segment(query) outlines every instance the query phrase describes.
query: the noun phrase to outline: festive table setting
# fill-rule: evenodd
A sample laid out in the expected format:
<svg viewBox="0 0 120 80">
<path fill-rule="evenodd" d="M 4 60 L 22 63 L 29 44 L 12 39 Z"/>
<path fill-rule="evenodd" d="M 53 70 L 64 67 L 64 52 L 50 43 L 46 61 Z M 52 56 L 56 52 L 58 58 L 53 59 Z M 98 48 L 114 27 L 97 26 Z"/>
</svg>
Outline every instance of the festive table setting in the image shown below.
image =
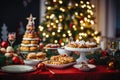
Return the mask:
<svg viewBox="0 0 120 80">
<path fill-rule="evenodd" d="M 21 42 L 22 43 L 18 45 L 16 49 L 13 46 L 14 43 L 16 39 L 16 34 L 14 33 L 9 33 L 8 36 L 8 41 L 2 41 L 0 45 L 1 46 L 0 51 L 0 80 L 48 80 L 117 80 L 119 77 L 120 79 L 120 55 L 110 55 L 108 51 L 106 50 L 102 50 L 100 45 L 95 42 L 91 41 L 83 41 L 85 40 L 77 41 L 72 41 L 61 47 L 59 44 L 52 43 L 44 44 L 46 45 L 40 43 L 40 40 L 35 30 L 34 21 L 35 18 L 31 17 L 33 16 L 31 14 L 30 17 L 26 19 L 28 19 L 28 24 L 27 24 L 25 33 Z"/>
</svg>

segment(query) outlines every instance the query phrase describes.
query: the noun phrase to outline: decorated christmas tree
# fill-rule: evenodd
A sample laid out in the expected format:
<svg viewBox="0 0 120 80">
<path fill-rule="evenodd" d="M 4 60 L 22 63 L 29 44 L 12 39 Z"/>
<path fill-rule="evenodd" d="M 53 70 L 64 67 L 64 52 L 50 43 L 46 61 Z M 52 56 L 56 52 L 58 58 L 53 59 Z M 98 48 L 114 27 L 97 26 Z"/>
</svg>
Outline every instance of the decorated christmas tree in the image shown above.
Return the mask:
<svg viewBox="0 0 120 80">
<path fill-rule="evenodd" d="M 77 40 L 84 40 L 86 41 L 92 39 L 96 40 L 99 36 L 100 34 L 97 30 L 96 31 L 94 27 L 95 21 L 95 17 L 94 13 L 95 9 L 95 6 L 91 4 L 89 0 L 46 0 L 45 3 L 46 8 L 45 17 L 43 21 L 41 23 L 39 27 L 40 35 L 41 38 L 43 42 L 50 43 L 58 43 L 62 46 L 63 46 L 68 42 L 72 40 L 76 41 Z"/>
</svg>

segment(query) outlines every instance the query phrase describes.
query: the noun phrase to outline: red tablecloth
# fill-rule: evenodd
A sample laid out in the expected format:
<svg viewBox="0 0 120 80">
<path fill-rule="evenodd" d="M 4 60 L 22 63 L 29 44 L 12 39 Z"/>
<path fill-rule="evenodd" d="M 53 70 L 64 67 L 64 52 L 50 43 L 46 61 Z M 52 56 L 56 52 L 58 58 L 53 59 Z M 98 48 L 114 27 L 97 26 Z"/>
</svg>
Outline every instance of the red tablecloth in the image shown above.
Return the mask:
<svg viewBox="0 0 120 80">
<path fill-rule="evenodd" d="M 54 72 L 56 73 L 54 75 L 52 74 L 48 71 L 42 71 L 42 72 L 38 70 L 32 72 L 24 73 L 15 73 L 17 74 L 13 73 L 15 74 L 12 73 L 0 72 L 0 80 L 119 80 L 120 78 L 120 71 L 114 70 L 108 70 L 106 66 L 105 66 L 99 65 L 101 66 L 97 66 L 96 69 L 93 70 L 88 72 L 83 72 L 79 70 L 72 67 L 67 68 L 63 69 L 58 69 L 48 68 Z"/>
</svg>

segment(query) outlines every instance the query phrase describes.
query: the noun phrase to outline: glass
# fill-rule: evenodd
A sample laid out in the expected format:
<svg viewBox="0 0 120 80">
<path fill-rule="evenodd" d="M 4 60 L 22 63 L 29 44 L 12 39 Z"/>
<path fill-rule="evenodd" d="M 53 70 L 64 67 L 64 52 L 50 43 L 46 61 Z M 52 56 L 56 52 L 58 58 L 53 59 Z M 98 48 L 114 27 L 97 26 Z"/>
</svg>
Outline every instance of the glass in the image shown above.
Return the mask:
<svg viewBox="0 0 120 80">
<path fill-rule="evenodd" d="M 118 41 L 114 40 L 115 41 L 111 41 L 109 44 L 109 50 L 111 51 L 111 55 L 114 56 L 116 51 L 117 51 L 118 47 Z"/>
<path fill-rule="evenodd" d="M 16 33 L 14 32 L 10 32 L 12 33 L 8 33 L 8 40 L 11 46 L 13 46 L 14 41 L 15 43 L 16 37 Z"/>
</svg>

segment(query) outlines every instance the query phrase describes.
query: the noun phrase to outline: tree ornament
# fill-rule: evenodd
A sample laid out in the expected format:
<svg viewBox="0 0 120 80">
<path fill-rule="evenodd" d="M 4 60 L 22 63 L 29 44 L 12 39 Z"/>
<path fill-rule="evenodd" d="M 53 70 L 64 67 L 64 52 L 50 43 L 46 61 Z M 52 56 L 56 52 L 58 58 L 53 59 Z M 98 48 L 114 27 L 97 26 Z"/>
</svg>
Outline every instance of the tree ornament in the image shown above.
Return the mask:
<svg viewBox="0 0 120 80">
<path fill-rule="evenodd" d="M 1 47 L 6 48 L 10 45 L 9 44 L 7 41 L 2 41 L 1 43 Z"/>
<path fill-rule="evenodd" d="M 69 25 L 70 28 L 73 28 L 73 24 L 72 21 Z"/>
<path fill-rule="evenodd" d="M 110 61 L 108 65 L 108 68 L 111 69 L 115 69 L 115 64 L 116 66 L 115 61 Z"/>
</svg>

